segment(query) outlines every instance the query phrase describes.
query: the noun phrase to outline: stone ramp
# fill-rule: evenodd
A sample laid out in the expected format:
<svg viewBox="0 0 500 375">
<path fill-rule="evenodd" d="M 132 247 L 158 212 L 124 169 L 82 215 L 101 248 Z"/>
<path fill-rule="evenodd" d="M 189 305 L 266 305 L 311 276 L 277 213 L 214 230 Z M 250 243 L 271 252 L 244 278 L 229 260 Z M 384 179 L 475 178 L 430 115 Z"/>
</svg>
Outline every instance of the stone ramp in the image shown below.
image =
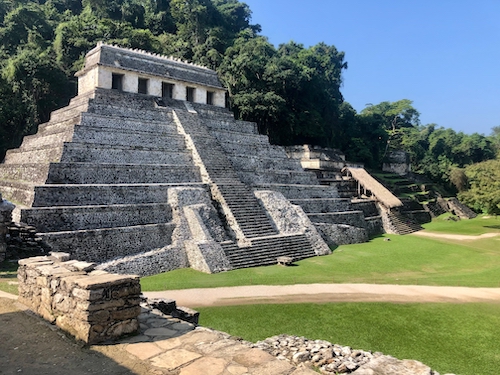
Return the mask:
<svg viewBox="0 0 500 375">
<path fill-rule="evenodd" d="M 368 173 L 364 168 L 360 168 L 346 167 L 345 169 L 358 183 L 361 186 L 365 189 L 370 191 L 384 206 L 390 209 L 391 208 L 399 207 L 403 205 L 401 201 L 395 196 L 386 188 Z"/>
</svg>

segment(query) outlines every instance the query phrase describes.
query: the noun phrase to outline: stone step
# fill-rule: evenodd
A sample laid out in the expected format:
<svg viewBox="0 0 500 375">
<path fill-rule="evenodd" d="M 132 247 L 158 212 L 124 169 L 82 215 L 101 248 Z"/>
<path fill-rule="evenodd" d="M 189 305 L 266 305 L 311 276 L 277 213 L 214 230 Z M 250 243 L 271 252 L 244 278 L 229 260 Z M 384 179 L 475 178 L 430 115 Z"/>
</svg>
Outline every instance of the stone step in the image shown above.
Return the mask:
<svg viewBox="0 0 500 375">
<path fill-rule="evenodd" d="M 67 120 L 78 116 L 81 112 L 85 112 L 89 107 L 89 103 L 92 99 L 94 93 L 88 92 L 90 93 L 77 96 L 71 99 L 70 103 L 66 106 L 51 112 L 50 119 L 50 123 L 55 123 Z"/>
<path fill-rule="evenodd" d="M 23 139 L 23 141 L 19 149 L 23 151 L 37 150 L 44 147 L 62 147 L 64 142 L 70 142 L 73 138 L 73 126 L 68 126 L 66 129 L 57 133 L 54 132 L 49 134 L 38 133 L 34 135 L 26 136 Z"/>
<path fill-rule="evenodd" d="M 316 198 L 339 198 L 337 190 L 334 186 L 314 185 L 281 184 L 276 184 L 265 183 L 261 184 L 255 184 L 255 189 L 262 190 L 274 190 L 282 193 L 286 198 L 291 200 L 295 199 Z"/>
<path fill-rule="evenodd" d="M 38 128 L 37 134 L 45 136 L 51 134 L 55 134 L 67 131 L 69 129 L 73 129 L 74 126 L 80 123 L 81 119 L 81 114 L 59 122 L 49 122 L 39 125 Z"/>
<path fill-rule="evenodd" d="M 137 130 L 98 127 L 90 126 L 76 126 L 73 137 L 74 142 L 87 144 L 110 145 L 147 148 L 178 149 L 180 150 L 185 148 L 185 141 L 184 137 L 175 133 L 162 132 L 154 133 Z"/>
<path fill-rule="evenodd" d="M 158 101 L 160 98 L 154 96 L 127 92 L 123 91 L 95 88 L 93 98 L 91 102 L 92 105 L 106 105 L 110 107 L 127 108 L 138 113 L 142 111 L 148 111 L 150 112 L 155 111 L 159 113 L 163 112 L 167 113 L 171 111 L 170 107 L 181 108 L 185 108 L 181 101 L 175 100 L 168 100 L 168 107 L 158 105 Z"/>
<path fill-rule="evenodd" d="M 234 114 L 228 108 L 208 105 L 203 104 L 199 103 L 190 103 L 194 109 L 198 112 L 199 115 L 205 118 L 230 119 L 234 120 Z"/>
<path fill-rule="evenodd" d="M 269 265 L 276 264 L 278 256 L 291 256 L 295 261 L 316 255 L 307 239 L 302 235 L 280 235 L 255 239 L 251 241 L 252 246 L 248 247 L 237 248 L 230 242 L 221 244 L 229 260 L 234 268 L 242 268 Z"/>
<path fill-rule="evenodd" d="M 210 132 L 219 142 L 224 143 L 235 143 L 249 145 L 257 145 L 263 147 L 269 146 L 269 140 L 268 136 L 259 134 L 252 134 L 244 133 L 212 128 Z"/>
<path fill-rule="evenodd" d="M 71 231 L 43 233 L 38 234 L 51 248 L 54 252 L 69 252 L 72 258 L 86 261 L 99 263 L 119 257 L 127 256 L 162 248 L 170 244 L 174 225 L 169 223 L 167 224 L 152 224 L 126 227 Z"/>
<path fill-rule="evenodd" d="M 91 145 L 73 142 L 64 144 L 64 150 L 60 159 L 61 162 L 104 163 L 129 164 L 185 164 L 191 161 L 191 153 L 185 148 L 172 149 L 166 148 L 151 148 L 102 145 L 95 144 Z"/>
<path fill-rule="evenodd" d="M 26 150 L 22 149 L 18 149 L 8 150 L 5 157 L 4 162 L 6 164 L 22 164 L 27 163 L 29 164 L 57 162 L 61 159 L 61 156 L 63 152 L 63 146 L 62 144 L 59 146 L 45 145 L 35 149 Z"/>
<path fill-rule="evenodd" d="M 409 234 L 424 229 L 420 225 L 414 222 L 410 219 L 400 214 L 390 213 L 388 217 L 390 221 L 395 228 L 397 233 L 402 235 L 403 234 Z"/>
<path fill-rule="evenodd" d="M 244 154 L 249 155 L 261 155 L 270 158 L 287 158 L 286 152 L 281 147 L 268 144 L 267 147 L 263 145 L 249 144 L 240 143 L 234 142 L 226 142 L 221 144 L 222 148 L 227 154 L 232 155 L 240 155 Z"/>
<path fill-rule="evenodd" d="M 341 198 L 313 198 L 309 199 L 290 199 L 291 203 L 298 205 L 307 213 L 320 213 L 337 212 L 348 211 L 352 209 L 351 203 L 349 199 Z"/>
<path fill-rule="evenodd" d="M 275 230 L 271 229 L 267 229 L 249 228 L 241 227 L 242 231 L 247 239 L 251 239 L 257 237 L 267 236 L 272 235 L 276 235 L 277 233 Z"/>
<path fill-rule="evenodd" d="M 27 163 L 25 164 L 0 164 L 0 181 L 4 181 L 8 180 L 13 181 L 22 181 L 29 182 L 33 184 L 42 184 L 46 181 L 49 169 L 49 163 Z"/>
<path fill-rule="evenodd" d="M 59 185 L 51 185 L 35 186 L 36 195 L 32 207 L 68 206 L 91 205 L 105 205 L 151 203 L 160 203 L 168 201 L 168 192 L 170 188 L 181 187 L 191 187 L 204 188 L 208 190 L 208 186 L 201 183 L 169 184 L 105 184 L 73 185 L 69 184 Z"/>
<path fill-rule="evenodd" d="M 365 217 L 362 211 L 347 211 L 345 212 L 317 213 L 308 213 L 307 215 L 311 222 L 316 223 L 341 224 L 350 225 L 356 227 L 365 228 Z"/>
<path fill-rule="evenodd" d="M 224 131 L 228 131 L 238 133 L 248 134 L 252 134 L 256 135 L 259 134 L 256 123 L 249 122 L 231 119 L 226 119 L 222 120 L 205 118 L 204 122 L 210 130 Z"/>
<path fill-rule="evenodd" d="M 364 199 L 361 199 L 357 200 L 353 200 L 352 203 L 352 209 L 356 210 L 360 210 L 364 212 L 365 217 L 378 216 L 380 215 L 375 201 Z"/>
<path fill-rule="evenodd" d="M 115 116 L 106 116 L 95 113 L 90 113 L 82 113 L 79 125 L 83 127 L 92 127 L 108 129 L 118 129 L 124 131 L 129 131 L 133 132 L 137 131 L 146 133 L 157 134 L 177 134 L 177 128 L 172 118 L 167 121 L 158 121 L 138 119 L 131 119 Z"/>
<path fill-rule="evenodd" d="M 287 159 L 281 158 L 271 158 L 259 155 L 243 155 L 235 154 L 228 157 L 234 167 L 238 170 L 254 171 L 259 170 L 269 171 L 278 170 L 287 170 L 300 172 L 304 172 L 300 164 L 297 160 L 288 158 Z"/>
<path fill-rule="evenodd" d="M 310 172 L 300 171 L 272 170 L 256 170 L 252 171 L 242 170 L 238 170 L 238 174 L 242 181 L 248 184 L 253 185 L 269 184 L 310 185 L 317 182 L 316 176 Z"/>
<path fill-rule="evenodd" d="M 22 210 L 21 217 L 22 222 L 36 227 L 39 232 L 54 232 L 90 229 L 109 228 L 152 224 L 167 223 L 171 221 L 172 217 L 172 210 L 168 204 L 156 204 L 101 205 L 85 206 L 75 206 L 36 208 Z"/>
<path fill-rule="evenodd" d="M 163 109 L 155 109 L 154 107 L 140 108 L 136 108 L 139 106 L 127 106 L 127 104 L 118 102 L 113 104 L 105 104 L 94 101 L 89 104 L 87 111 L 89 113 L 94 113 L 105 116 L 121 117 L 131 119 L 139 119 L 142 121 L 163 121 L 166 123 L 170 123 L 171 119 L 171 114 L 169 114 L 169 110 Z"/>
<path fill-rule="evenodd" d="M 178 183 L 201 182 L 201 178 L 199 172 L 199 168 L 188 164 L 180 165 L 162 164 L 164 165 L 132 164 L 114 164 L 74 163 L 59 163 L 55 164 L 51 164 L 46 184 L 111 184 L 154 183 Z"/>
<path fill-rule="evenodd" d="M 0 182 L 0 190 L 2 197 L 17 205 L 27 206 L 31 206 L 34 198 L 34 184 L 29 182 L 8 180 L 3 180 L 3 178 Z"/>
</svg>

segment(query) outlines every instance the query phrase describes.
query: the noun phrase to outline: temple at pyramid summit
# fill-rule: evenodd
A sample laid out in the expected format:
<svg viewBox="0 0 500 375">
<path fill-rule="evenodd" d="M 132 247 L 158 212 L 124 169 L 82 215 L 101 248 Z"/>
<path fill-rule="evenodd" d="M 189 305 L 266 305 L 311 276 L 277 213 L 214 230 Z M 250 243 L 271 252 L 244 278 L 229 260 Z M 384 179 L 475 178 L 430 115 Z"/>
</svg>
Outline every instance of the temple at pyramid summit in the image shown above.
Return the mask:
<svg viewBox="0 0 500 375">
<path fill-rule="evenodd" d="M 217 272 L 239 268 L 275 264 L 278 258 L 286 257 L 295 260 L 331 253 L 330 246 L 365 241 L 372 235 L 381 233 L 403 204 L 361 168 L 329 154 L 328 150 L 307 146 L 283 147 L 270 144 L 267 136 L 258 134 L 256 123 L 237 120 L 226 107 L 226 92 L 215 71 L 156 54 L 100 43 L 87 53 L 84 68 L 78 72 L 78 95 L 65 107 L 52 112 L 49 122 L 40 125 L 37 134 L 25 137 L 19 149 L 9 150 L 0 168 L 0 193 L 16 205 L 14 220 L 34 226 L 38 234 L 52 250 L 70 253 L 72 258 L 99 263 L 99 268 L 114 272 L 132 272 L 145 275 L 188 267 L 205 272 Z"/>
</svg>

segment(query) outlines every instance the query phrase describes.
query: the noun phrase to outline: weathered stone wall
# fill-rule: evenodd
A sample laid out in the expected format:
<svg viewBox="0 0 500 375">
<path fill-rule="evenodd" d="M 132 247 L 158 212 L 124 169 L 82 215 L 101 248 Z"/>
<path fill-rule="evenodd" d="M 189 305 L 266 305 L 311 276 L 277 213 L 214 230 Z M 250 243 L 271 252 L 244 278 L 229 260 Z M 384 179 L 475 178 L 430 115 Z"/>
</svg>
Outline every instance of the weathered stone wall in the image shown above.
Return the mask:
<svg viewBox="0 0 500 375">
<path fill-rule="evenodd" d="M 446 200 L 448 207 L 449 211 L 456 215 L 462 219 L 469 219 L 474 218 L 478 215 L 468 207 L 460 202 L 457 198 L 451 198 Z"/>
<path fill-rule="evenodd" d="M 119 273 L 132 272 L 141 276 L 151 275 L 169 271 L 180 268 L 192 267 L 203 272 L 218 272 L 230 269 L 230 265 L 221 248 L 219 242 L 229 240 L 218 215 L 210 202 L 210 197 L 206 188 L 179 187 L 168 189 L 168 203 L 172 210 L 172 218 L 175 229 L 172 234 L 172 243 L 164 248 L 116 259 L 100 264 L 98 268 L 106 271 Z"/>
<path fill-rule="evenodd" d="M 344 224 L 315 223 L 314 223 L 315 227 L 329 246 L 333 246 L 347 244 L 359 243 L 368 241 L 368 231 L 364 228 L 357 227 Z"/>
<path fill-rule="evenodd" d="M 388 154 L 385 161 L 384 161 L 382 170 L 388 172 L 395 173 L 401 175 L 405 175 L 411 172 L 411 167 L 409 154 L 404 151 L 393 151 Z"/>
<path fill-rule="evenodd" d="M 300 206 L 292 205 L 281 193 L 273 191 L 255 191 L 255 194 L 267 211 L 281 234 L 298 233 L 304 233 L 307 237 L 312 245 L 314 250 L 317 255 L 324 255 L 332 253 L 327 245 L 322 239 L 315 226 L 311 222 Z"/>
<path fill-rule="evenodd" d="M 140 328 L 137 318 L 141 311 L 140 302 L 140 296 L 141 290 L 138 276 L 132 275 L 119 275 L 93 270 L 93 264 L 69 259 L 69 254 L 61 253 L 51 253 L 51 256 L 43 256 L 19 260 L 18 278 L 19 282 L 19 297 L 18 301 L 47 320 L 73 335 L 78 339 L 90 344 L 114 339 L 123 335 L 135 332 Z"/>
<path fill-rule="evenodd" d="M 12 212 L 15 206 L 11 203 L 6 200 L 4 201 L 0 192 L 0 262 L 5 261 L 7 254 L 7 246 L 6 237 L 8 230 L 8 228 L 12 221 Z"/>
</svg>

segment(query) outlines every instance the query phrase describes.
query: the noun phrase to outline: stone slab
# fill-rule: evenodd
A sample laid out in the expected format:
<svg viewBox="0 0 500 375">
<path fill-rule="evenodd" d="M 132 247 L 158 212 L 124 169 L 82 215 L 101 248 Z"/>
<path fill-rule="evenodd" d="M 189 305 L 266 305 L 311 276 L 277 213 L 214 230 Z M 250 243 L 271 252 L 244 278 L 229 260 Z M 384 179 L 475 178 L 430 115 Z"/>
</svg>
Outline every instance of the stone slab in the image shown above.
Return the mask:
<svg viewBox="0 0 500 375">
<path fill-rule="evenodd" d="M 190 351 L 183 349 L 174 349 L 152 358 L 151 362 L 154 366 L 164 368 L 170 370 L 174 370 L 195 360 L 202 357 L 200 354 Z"/>
<path fill-rule="evenodd" d="M 141 342 L 137 343 L 133 343 L 126 346 L 126 351 L 133 355 L 142 360 L 148 359 L 157 355 L 163 352 L 163 350 L 153 343 L 149 342 Z"/>
</svg>

